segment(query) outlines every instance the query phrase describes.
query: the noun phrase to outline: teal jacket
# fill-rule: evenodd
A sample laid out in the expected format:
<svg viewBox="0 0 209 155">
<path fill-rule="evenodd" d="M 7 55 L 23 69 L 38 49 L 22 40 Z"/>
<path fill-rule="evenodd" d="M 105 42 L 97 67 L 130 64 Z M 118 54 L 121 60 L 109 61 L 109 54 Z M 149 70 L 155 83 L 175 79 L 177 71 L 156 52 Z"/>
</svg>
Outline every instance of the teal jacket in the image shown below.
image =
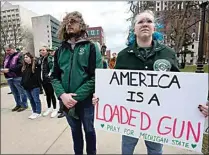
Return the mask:
<svg viewBox="0 0 209 155">
<path fill-rule="evenodd" d="M 92 98 L 93 94 L 95 90 L 95 69 L 98 68 L 102 68 L 102 58 L 101 53 L 97 45 L 87 40 L 81 40 L 75 43 L 74 49 L 72 46 L 70 42 L 64 41 L 59 49 L 55 52 L 54 59 L 54 64 L 52 73 L 51 78 L 52 76 L 52 81 L 53 87 L 58 98 L 64 93 L 74 93 L 78 95 L 73 97 L 73 98 L 79 102 L 75 105 L 86 103 L 82 101 L 93 99 Z M 75 117 L 73 118 L 78 118 L 77 114 L 75 112 L 75 108 L 72 108 L 69 110 L 65 108 L 65 111 L 67 111 L 69 115 Z"/>
</svg>

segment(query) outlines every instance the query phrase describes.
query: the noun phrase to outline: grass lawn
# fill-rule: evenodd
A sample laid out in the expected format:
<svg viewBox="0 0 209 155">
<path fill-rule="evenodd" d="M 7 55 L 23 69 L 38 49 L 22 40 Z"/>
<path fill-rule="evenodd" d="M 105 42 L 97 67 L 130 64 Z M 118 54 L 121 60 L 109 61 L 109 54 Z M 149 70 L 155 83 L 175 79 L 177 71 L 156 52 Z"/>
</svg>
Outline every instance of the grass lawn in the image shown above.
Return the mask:
<svg viewBox="0 0 209 155">
<path fill-rule="evenodd" d="M 180 72 L 195 72 L 196 70 L 196 65 L 191 65 L 189 66 L 185 66 L 185 68 L 180 70 L 182 71 Z M 204 71 L 205 73 L 209 73 L 209 66 L 208 68 L 209 65 L 205 65 L 204 67 Z"/>
</svg>

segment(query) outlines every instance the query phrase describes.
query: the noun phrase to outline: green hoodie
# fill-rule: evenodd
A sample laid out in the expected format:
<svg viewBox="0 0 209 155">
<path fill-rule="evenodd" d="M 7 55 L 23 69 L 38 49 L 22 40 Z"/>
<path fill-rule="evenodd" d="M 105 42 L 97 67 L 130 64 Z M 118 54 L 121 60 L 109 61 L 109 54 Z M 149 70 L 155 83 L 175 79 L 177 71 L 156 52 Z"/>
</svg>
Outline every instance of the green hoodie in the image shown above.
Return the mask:
<svg viewBox="0 0 209 155">
<path fill-rule="evenodd" d="M 81 40 L 77 42 L 76 42 L 74 46 L 73 46 L 71 42 L 64 41 L 59 49 L 55 52 L 54 59 L 54 64 L 52 73 L 51 78 L 52 76 L 52 81 L 53 87 L 57 96 L 58 97 L 59 97 L 64 93 L 74 93 L 78 95 L 72 98 L 79 102 L 83 101 L 93 94 L 95 90 L 95 69 L 98 68 L 102 68 L 102 57 L 100 52 L 98 46 L 91 42 L 86 40 Z M 71 116 L 78 119 L 78 117 L 75 112 L 75 108 L 71 108 L 68 113 Z"/>
</svg>

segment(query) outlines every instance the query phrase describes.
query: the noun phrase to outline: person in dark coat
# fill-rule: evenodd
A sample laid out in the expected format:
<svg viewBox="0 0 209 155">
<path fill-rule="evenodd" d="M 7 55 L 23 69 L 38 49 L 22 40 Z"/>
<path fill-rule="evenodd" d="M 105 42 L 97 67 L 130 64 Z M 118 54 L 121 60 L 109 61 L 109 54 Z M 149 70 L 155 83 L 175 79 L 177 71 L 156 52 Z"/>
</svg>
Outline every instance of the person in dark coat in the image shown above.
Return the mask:
<svg viewBox="0 0 209 155">
<path fill-rule="evenodd" d="M 29 119 L 35 119 L 41 116 L 41 103 L 39 95 L 40 93 L 40 82 L 39 78 L 40 74 L 40 67 L 39 67 L 37 62 L 30 52 L 28 52 L 24 54 L 24 58 L 22 70 L 22 79 L 21 84 L 26 91 L 26 93 L 30 101 L 32 109 L 32 115 L 29 116 Z"/>
</svg>

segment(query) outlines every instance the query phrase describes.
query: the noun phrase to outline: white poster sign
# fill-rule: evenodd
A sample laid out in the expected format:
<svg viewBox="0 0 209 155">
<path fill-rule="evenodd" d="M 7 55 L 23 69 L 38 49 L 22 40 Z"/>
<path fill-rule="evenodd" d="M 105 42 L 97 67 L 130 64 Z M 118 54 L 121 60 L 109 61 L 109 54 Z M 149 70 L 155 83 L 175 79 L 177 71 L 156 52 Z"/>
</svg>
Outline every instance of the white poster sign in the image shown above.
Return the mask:
<svg viewBox="0 0 209 155">
<path fill-rule="evenodd" d="M 191 73 L 169 72 L 142 71 L 130 70 L 122 70 L 96 69 L 96 95 L 99 99 L 99 103 L 95 107 L 95 128 L 123 135 L 127 135 L 133 137 L 143 137 L 144 140 L 150 141 L 187 149 L 199 152 L 201 152 L 203 135 L 204 130 L 205 118 L 200 112 L 197 105 L 206 103 L 208 88 L 208 75 L 203 73 Z"/>
</svg>

